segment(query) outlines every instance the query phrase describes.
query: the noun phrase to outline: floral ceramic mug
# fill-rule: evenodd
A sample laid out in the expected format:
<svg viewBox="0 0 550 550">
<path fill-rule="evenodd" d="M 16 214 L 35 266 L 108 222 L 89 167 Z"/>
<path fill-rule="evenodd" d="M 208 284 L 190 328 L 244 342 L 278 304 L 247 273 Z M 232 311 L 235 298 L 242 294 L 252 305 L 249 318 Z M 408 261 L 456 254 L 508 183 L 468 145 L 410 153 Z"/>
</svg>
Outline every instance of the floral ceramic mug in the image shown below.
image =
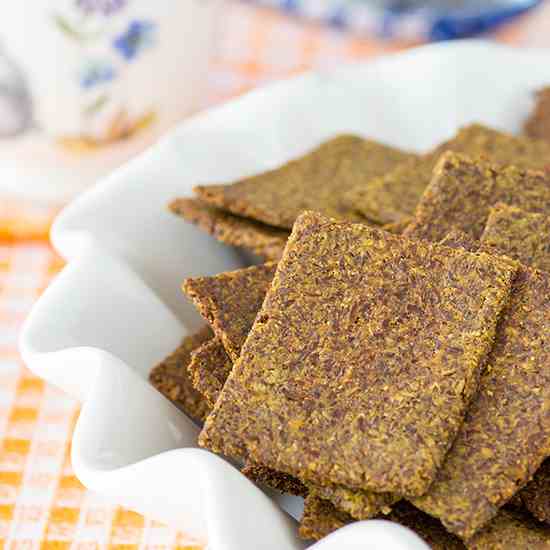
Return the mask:
<svg viewBox="0 0 550 550">
<path fill-rule="evenodd" d="M 19 0 L 4 3 L 0 23 L 0 139 L 23 135 L 27 132 L 38 129 L 68 148 L 95 149 L 130 137 L 155 124 L 168 126 L 195 108 L 203 93 L 215 26 L 215 16 L 221 0 Z"/>
</svg>

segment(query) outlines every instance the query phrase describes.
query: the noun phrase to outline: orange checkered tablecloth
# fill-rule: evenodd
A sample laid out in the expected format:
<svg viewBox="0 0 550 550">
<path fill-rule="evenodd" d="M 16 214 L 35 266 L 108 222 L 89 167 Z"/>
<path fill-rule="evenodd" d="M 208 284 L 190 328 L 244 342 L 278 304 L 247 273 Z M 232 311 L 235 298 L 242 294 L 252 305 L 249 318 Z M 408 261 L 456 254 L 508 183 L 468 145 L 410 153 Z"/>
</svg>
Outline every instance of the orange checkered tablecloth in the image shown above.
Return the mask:
<svg viewBox="0 0 550 550">
<path fill-rule="evenodd" d="M 100 548 L 177 548 L 181 550 L 197 548 L 184 534 L 126 510 L 84 489 L 71 470 L 69 451 L 72 431 L 79 409 L 77 402 L 33 376 L 22 364 L 17 351 L 17 334 L 26 315 L 36 299 L 63 265 L 47 243 L 46 237 L 49 226 L 58 208 L 4 199 L 0 203 L 0 539 L 2 546 L 9 550 L 43 548 L 93 550 Z M 226 9 L 223 31 L 211 74 L 211 93 L 207 103 L 213 104 L 227 99 L 265 82 L 315 67 L 325 67 L 345 61 L 361 59 L 402 48 L 403 44 L 391 44 L 355 37 L 293 20 L 274 12 L 232 2 Z M 550 3 L 495 33 L 494 38 L 500 41 L 524 45 L 550 46 Z"/>
</svg>

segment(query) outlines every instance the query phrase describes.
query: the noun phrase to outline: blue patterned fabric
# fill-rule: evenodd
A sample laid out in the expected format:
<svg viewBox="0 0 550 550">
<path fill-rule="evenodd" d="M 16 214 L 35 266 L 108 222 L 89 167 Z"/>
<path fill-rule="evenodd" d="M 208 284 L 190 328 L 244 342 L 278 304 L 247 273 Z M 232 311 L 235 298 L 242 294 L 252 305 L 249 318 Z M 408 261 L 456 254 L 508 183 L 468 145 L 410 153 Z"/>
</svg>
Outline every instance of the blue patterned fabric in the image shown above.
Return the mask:
<svg viewBox="0 0 550 550">
<path fill-rule="evenodd" d="M 419 39 L 436 41 L 468 37 L 487 31 L 535 7 L 541 0 L 394 0 L 248 0 L 249 2 L 284 10 L 293 14 L 321 21 L 336 27 L 349 29 L 356 32 L 391 38 Z"/>
</svg>

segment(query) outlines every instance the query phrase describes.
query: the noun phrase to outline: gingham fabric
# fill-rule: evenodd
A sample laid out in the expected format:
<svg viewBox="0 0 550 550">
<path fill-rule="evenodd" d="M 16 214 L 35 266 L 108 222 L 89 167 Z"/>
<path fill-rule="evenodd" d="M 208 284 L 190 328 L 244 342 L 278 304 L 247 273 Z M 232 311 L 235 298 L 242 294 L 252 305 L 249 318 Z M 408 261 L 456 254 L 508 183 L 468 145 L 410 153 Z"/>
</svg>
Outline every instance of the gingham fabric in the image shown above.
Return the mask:
<svg viewBox="0 0 550 550">
<path fill-rule="evenodd" d="M 199 548 L 182 533 L 123 509 L 84 489 L 72 473 L 69 458 L 71 433 L 79 411 L 77 402 L 33 376 L 23 366 L 17 352 L 17 333 L 33 303 L 62 265 L 44 238 L 57 208 L 3 199 L 0 203 L 0 544 L 8 550 L 60 549 L 94 550 L 104 548 L 169 550 L 173 548 L 189 550 Z M 223 30 L 211 75 L 211 93 L 206 104 L 220 102 L 270 80 L 297 73 L 311 67 L 324 67 L 345 61 L 363 59 L 400 48 L 405 45 L 352 38 L 338 32 L 304 24 L 285 17 L 274 11 L 254 8 L 247 4 L 233 3 L 226 8 Z M 501 41 L 525 45 L 550 46 L 550 3 L 500 31 L 494 37 Z"/>
</svg>

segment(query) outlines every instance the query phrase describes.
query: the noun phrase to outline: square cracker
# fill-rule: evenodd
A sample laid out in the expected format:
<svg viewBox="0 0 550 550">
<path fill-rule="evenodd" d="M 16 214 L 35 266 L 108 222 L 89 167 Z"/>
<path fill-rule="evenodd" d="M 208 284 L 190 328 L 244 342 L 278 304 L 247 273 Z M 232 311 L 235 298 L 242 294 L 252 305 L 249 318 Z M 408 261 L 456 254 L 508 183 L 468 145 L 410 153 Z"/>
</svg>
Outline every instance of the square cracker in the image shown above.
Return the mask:
<svg viewBox="0 0 550 550">
<path fill-rule="evenodd" d="M 550 550 L 550 527 L 537 522 L 526 514 L 512 510 L 502 510 L 485 528 L 465 543 L 468 550 Z"/>
<path fill-rule="evenodd" d="M 550 275 L 521 266 L 514 282 L 510 300 L 502 313 L 493 346 L 480 380 L 479 390 L 472 402 L 465 420 L 432 485 L 426 494 L 412 500 L 414 505 L 436 517 L 452 532 L 466 539 L 471 537 L 498 513 L 499 508 L 530 480 L 544 459 L 550 455 L 550 341 Z"/>
<path fill-rule="evenodd" d="M 496 254 L 505 254 L 527 266 L 550 272 L 550 216 L 525 211 L 515 207 L 500 203 L 491 210 L 483 235 L 484 249 L 488 252 L 492 251 Z"/>
<path fill-rule="evenodd" d="M 530 482 L 515 496 L 516 502 L 520 504 L 524 507 L 538 520 L 550 524 L 550 457 L 541 465 Z"/>
<path fill-rule="evenodd" d="M 388 519 L 411 529 L 429 545 L 432 550 L 466 550 L 464 544 L 456 537 L 446 531 L 438 521 L 423 513 L 406 502 L 402 500 L 388 516 L 381 516 L 377 519 Z M 303 515 L 300 524 L 299 533 L 301 537 L 307 540 L 319 540 L 332 532 L 353 522 L 353 518 L 337 509 L 330 503 L 310 494 L 305 501 Z"/>
<path fill-rule="evenodd" d="M 224 185 L 196 186 L 195 191 L 200 199 L 214 206 L 273 226 L 291 229 L 296 218 L 305 210 L 314 210 L 333 217 L 355 221 L 365 221 L 364 217 L 357 213 L 352 206 L 347 206 L 342 200 L 344 192 L 390 170 L 405 160 L 416 156 L 376 142 L 351 135 L 342 135 L 323 143 L 313 151 L 274 170 L 241 180 L 235 183 Z"/>
<path fill-rule="evenodd" d="M 537 92 L 536 106 L 524 126 L 525 134 L 532 138 L 550 141 L 550 87 L 545 87 Z"/>
<path fill-rule="evenodd" d="M 218 338 L 212 338 L 193 351 L 190 361 L 187 368 L 190 377 L 194 387 L 206 400 L 210 407 L 213 407 L 224 385 L 227 378 L 233 367 L 233 365 L 222 344 Z"/>
<path fill-rule="evenodd" d="M 421 157 L 409 160 L 390 171 L 374 179 L 363 186 L 356 186 L 346 194 L 345 201 L 353 206 L 371 222 L 385 224 L 399 221 L 404 217 L 413 215 L 417 204 L 431 179 L 432 171 L 442 153 L 449 151 L 460 153 L 476 158 L 481 156 L 499 165 L 514 165 L 518 168 L 544 170 L 550 163 L 550 143 L 523 137 L 517 137 L 478 124 L 474 124 L 461 129 L 454 138 L 440 145 L 433 151 Z"/>
<path fill-rule="evenodd" d="M 233 366 L 225 352 L 224 347 L 235 360 L 239 357 L 242 346 L 248 335 L 274 276 L 276 265 L 269 263 L 211 276 L 186 279 L 183 284 L 183 290 L 194 303 L 205 319 L 210 322 L 218 337 L 206 343 L 194 352 L 192 361 L 189 366 L 194 385 L 207 399 L 210 405 L 214 405 Z M 319 493 L 358 519 L 369 519 L 399 499 L 388 493 L 372 493 L 354 490 L 335 485 L 324 487 L 316 487 Z M 253 480 L 262 482 L 274 488 L 296 489 L 301 483 L 292 477 L 257 464 L 251 467 L 246 467 L 244 473 Z"/>
<path fill-rule="evenodd" d="M 473 160 L 463 155 L 448 152 L 443 155 L 434 170 L 432 181 L 419 202 L 414 219 L 403 234 L 411 238 L 425 239 L 435 242 L 440 240 L 453 228 L 460 229 L 475 239 L 479 239 L 483 233 L 491 208 L 499 202 L 514 205 L 526 211 L 550 214 L 550 175 L 540 172 L 526 171 L 512 166 L 501 168 L 487 161 Z"/>
<path fill-rule="evenodd" d="M 216 335 L 233 361 L 237 360 L 240 354 L 242 346 L 251 328 L 275 273 L 276 263 L 267 263 L 261 265 L 219 274 L 215 276 L 199 277 L 186 279 L 182 286 L 184 292 L 193 302 L 203 317 L 208 320 Z"/>
<path fill-rule="evenodd" d="M 240 217 L 213 207 L 199 200 L 191 198 L 180 198 L 174 200 L 169 206 L 170 210 L 175 214 L 192 223 L 221 242 L 229 245 L 243 248 L 252 252 L 267 261 L 272 260 L 277 261 L 281 256 L 289 235 L 288 231 L 273 227 L 248 219 Z"/>
<path fill-rule="evenodd" d="M 335 221 L 308 212 L 298 219 L 263 306 L 238 360 L 199 438 L 199 444 L 231 457 L 249 456 L 259 463 L 323 486 L 332 483 L 369 491 L 416 495 L 425 493 L 458 430 L 478 380 L 481 363 L 492 344 L 497 317 L 507 299 L 515 269 L 506 261 L 418 241 L 414 242 L 363 225 Z"/>
<path fill-rule="evenodd" d="M 209 413 L 211 408 L 201 393 L 194 388 L 187 369 L 192 357 L 192 352 L 213 338 L 213 334 L 209 327 L 205 326 L 195 334 L 185 337 L 178 348 L 151 371 L 149 378 L 152 385 L 188 415 L 197 420 L 203 421 Z"/>
</svg>

